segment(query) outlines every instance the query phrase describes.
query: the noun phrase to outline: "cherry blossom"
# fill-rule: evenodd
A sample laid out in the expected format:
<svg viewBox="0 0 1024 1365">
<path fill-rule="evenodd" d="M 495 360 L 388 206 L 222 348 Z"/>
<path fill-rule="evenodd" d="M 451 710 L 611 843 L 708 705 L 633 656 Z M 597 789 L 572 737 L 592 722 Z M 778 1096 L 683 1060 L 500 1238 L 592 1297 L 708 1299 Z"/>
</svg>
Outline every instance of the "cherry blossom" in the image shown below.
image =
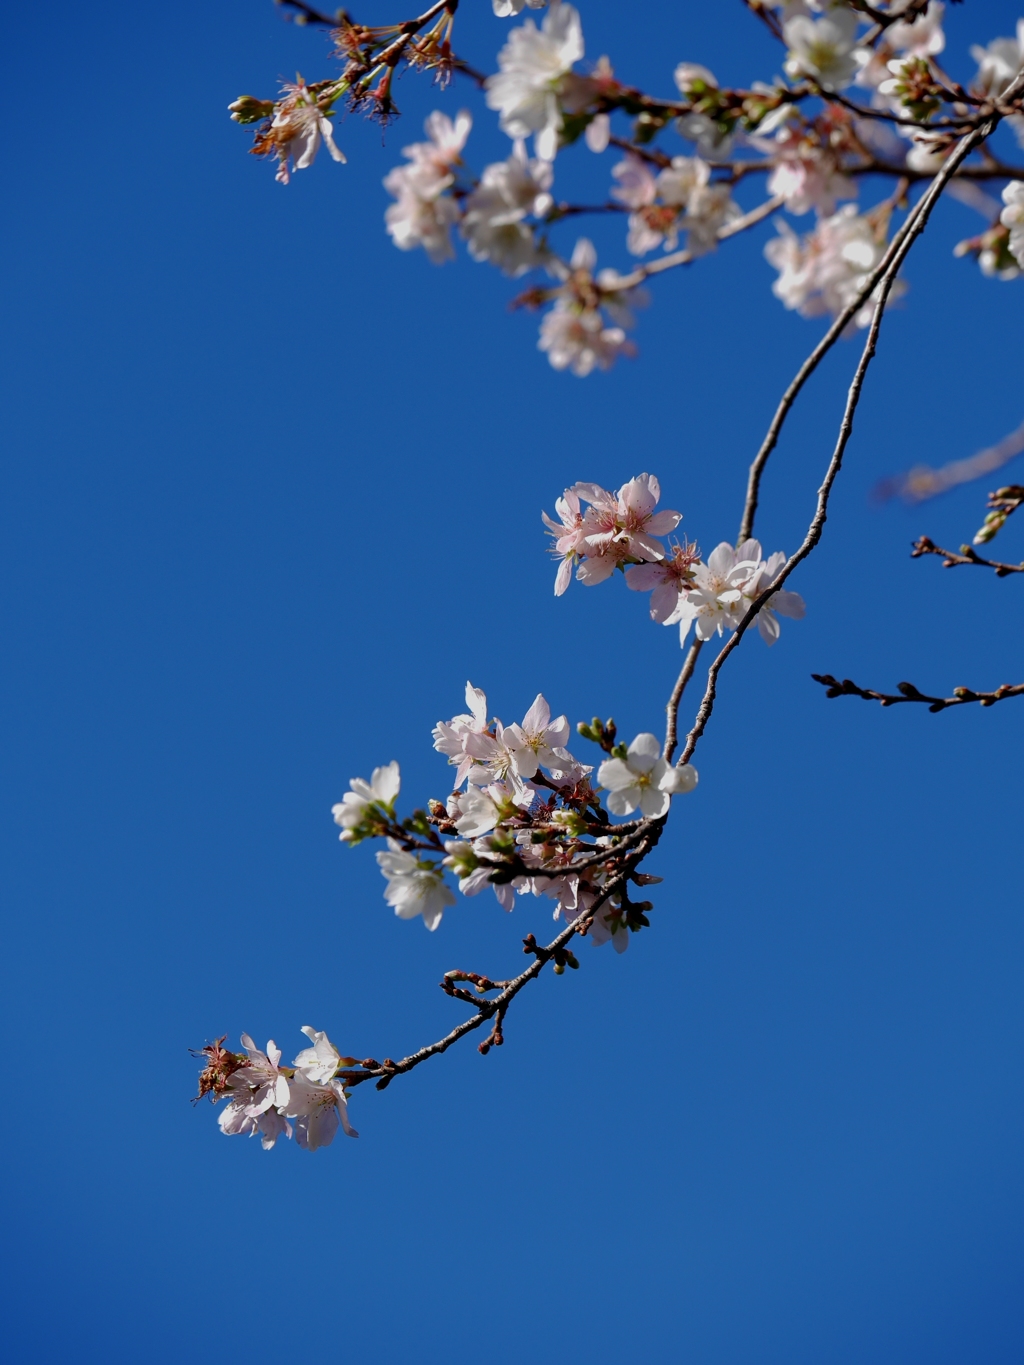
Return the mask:
<svg viewBox="0 0 1024 1365">
<path fill-rule="evenodd" d="M 529 214 L 541 219 L 554 203 L 549 193 L 554 173 L 550 162 L 527 159 L 524 142 L 518 140 L 511 156 L 505 161 L 486 166 L 478 187 L 467 197 L 460 229 L 474 260 L 489 261 L 510 276 L 517 276 L 544 261 L 546 255 L 537 248 L 533 230 L 524 220 Z"/>
<path fill-rule="evenodd" d="M 464 840 L 446 841 L 447 855 L 443 861 L 444 865 L 450 868 L 459 879 L 459 890 L 464 896 L 473 897 L 488 887 L 492 889 L 499 904 L 506 912 L 513 909 L 517 890 L 521 892 L 528 889 L 527 879 L 520 877 L 510 882 L 496 883 L 490 880 L 494 869 L 489 863 L 479 863 L 481 857 L 497 862 L 499 853 L 491 836 L 483 836 L 470 843 Z"/>
<path fill-rule="evenodd" d="M 276 155 L 279 165 L 275 179 L 282 184 L 289 184 L 291 170 L 305 170 L 313 164 L 321 144 L 325 145 L 333 160 L 344 163 L 346 158 L 334 142 L 330 120 L 320 107 L 315 96 L 300 79 L 297 83 L 282 85 L 287 97 L 278 105 L 269 127 L 257 138 L 256 152 Z"/>
<path fill-rule="evenodd" d="M 373 806 L 378 806 L 391 813 L 401 785 L 399 763 L 394 760 L 387 765 L 374 769 L 370 782 L 358 777 L 350 780 L 350 792 L 344 794 L 342 801 L 331 808 L 334 821 L 343 829 L 339 837 L 342 841 L 358 841 L 357 830 Z"/>
<path fill-rule="evenodd" d="M 429 141 L 407 145 L 402 151 L 411 164 L 396 167 L 385 177 L 384 186 L 397 202 L 386 209 L 385 220 L 388 232 L 398 249 L 410 250 L 422 245 L 432 263 L 439 264 L 454 256 L 449 230 L 460 218 L 458 203 L 444 192 L 454 183 L 454 169 L 458 164 L 472 124 L 471 115 L 462 110 L 454 121 L 440 111 L 434 111 L 424 122 Z"/>
<path fill-rule="evenodd" d="M 550 716 L 550 707 L 542 694 L 538 694 L 525 716 L 521 725 L 513 724 L 504 729 L 504 741 L 511 755 L 513 768 L 519 779 L 528 780 L 535 776 L 540 766 L 549 767 L 560 760 L 554 750 L 563 749 L 570 733 L 569 721 L 564 714 L 552 722 Z"/>
<path fill-rule="evenodd" d="M 422 861 L 402 849 L 395 839 L 388 838 L 389 850 L 376 853 L 377 863 L 388 883 L 385 893 L 385 901 L 393 907 L 397 916 L 406 920 L 421 916 L 427 929 L 433 931 L 440 924 L 444 909 L 455 903 L 455 896 L 444 880 L 443 873 L 427 861 Z"/>
<path fill-rule="evenodd" d="M 850 83 L 857 71 L 856 36 L 858 17 L 853 11 L 837 8 L 818 20 L 799 14 L 785 21 L 783 31 L 789 54 L 785 66 L 787 74 L 794 78 L 809 76 L 820 82 L 826 89 L 840 90 Z"/>
<path fill-rule="evenodd" d="M 218 1124 L 223 1134 L 228 1136 L 237 1135 L 255 1136 L 259 1132 L 264 1150 L 271 1150 L 281 1135 L 291 1138 L 293 1133 L 292 1126 L 277 1109 L 270 1108 L 256 1115 L 250 1113 L 247 1105 L 242 1101 L 231 1101 L 218 1113 Z"/>
<path fill-rule="evenodd" d="M 342 1082 L 333 1079 L 324 1085 L 313 1083 L 306 1074 L 299 1073 L 294 1077 L 286 1113 L 297 1120 L 295 1126 L 295 1140 L 302 1149 L 313 1151 L 331 1144 L 340 1126 L 347 1136 L 355 1138 L 359 1136 L 349 1121 L 347 1111 L 347 1099 Z"/>
<path fill-rule="evenodd" d="M 569 369 L 576 376 L 585 377 L 595 369 L 608 370 L 620 355 L 633 354 L 633 347 L 622 328 L 607 325 L 599 312 L 593 309 L 578 309 L 560 299 L 542 320 L 538 348 L 547 353 L 551 366 L 557 370 Z"/>
<path fill-rule="evenodd" d="M 486 100 L 488 107 L 498 111 L 500 126 L 512 138 L 523 138 L 534 135 L 537 155 L 548 161 L 554 160 L 558 147 L 558 135 L 562 127 L 562 116 L 558 95 L 559 81 L 584 54 L 583 36 L 578 13 L 572 5 L 561 3 L 552 6 L 539 30 L 531 19 L 512 31 L 498 55 L 499 73 L 488 77 L 486 84 Z"/>
<path fill-rule="evenodd" d="M 494 14 L 500 18 L 518 15 L 527 4 L 530 8 L 540 9 L 546 6 L 548 0 L 492 0 Z"/>
<path fill-rule="evenodd" d="M 840 172 L 835 152 L 815 139 L 806 128 L 786 126 L 779 129 L 774 143 L 762 144 L 759 140 L 754 143 L 771 151 L 776 158 L 776 165 L 765 186 L 769 195 L 782 197 L 789 212 L 799 216 L 813 209 L 822 217 L 834 214 L 837 200 L 856 198 L 857 188 L 851 179 Z"/>
<path fill-rule="evenodd" d="M 560 561 L 556 576 L 554 592 L 557 597 L 565 593 L 571 580 L 572 569 L 581 550 L 583 535 L 583 518 L 579 496 L 574 489 L 567 489 L 554 505 L 561 523 L 555 521 L 542 511 L 542 519 L 554 541 L 551 552 Z"/>
<path fill-rule="evenodd" d="M 885 31 L 884 42 L 895 51 L 923 58 L 936 55 L 945 49 L 945 36 L 942 26 L 945 8 L 941 0 L 931 0 L 924 13 L 918 15 L 910 21 L 901 20 L 893 24 Z"/>
<path fill-rule="evenodd" d="M 971 55 L 978 63 L 978 70 L 974 83 L 975 88 L 986 95 L 997 97 L 1003 93 L 1024 65 L 1024 18 L 1018 20 L 1015 38 L 997 38 L 984 47 L 974 44 L 970 49 Z"/>
<path fill-rule="evenodd" d="M 861 292 L 871 272 L 884 256 L 886 244 L 873 222 L 858 213 L 855 205 L 845 205 L 835 215 L 819 221 L 813 232 L 801 238 L 782 220 L 778 224 L 779 235 L 764 248 L 765 257 L 780 274 L 772 289 L 786 307 L 808 317 L 839 313 Z M 874 309 L 874 293 L 857 312 L 853 320 L 857 327 L 867 327 Z M 906 287 L 897 279 L 889 296 L 896 298 Z"/>
<path fill-rule="evenodd" d="M 266 1052 L 259 1050 L 249 1035 L 243 1033 L 240 1040 L 248 1055 L 248 1065 L 237 1070 L 228 1078 L 227 1085 L 233 1091 L 238 1092 L 240 1101 L 244 1099 L 249 1114 L 255 1116 L 272 1107 L 282 1108 L 288 1101 L 288 1079 L 279 1071 L 278 1064 L 282 1055 L 272 1039 L 268 1042 Z"/>
<path fill-rule="evenodd" d="M 301 1051 L 296 1057 L 293 1064 L 310 1082 L 321 1084 L 331 1079 L 337 1070 L 341 1061 L 340 1055 L 325 1033 L 314 1029 L 309 1025 L 301 1027 L 301 1032 L 307 1036 L 312 1046 Z"/>
<path fill-rule="evenodd" d="M 1010 229 L 1008 247 L 1020 267 L 1024 270 L 1024 182 L 1014 180 L 1003 189 L 1002 196 L 1005 206 L 1000 215 L 1000 223 Z"/>
<path fill-rule="evenodd" d="M 500 821 L 504 809 L 509 800 L 509 794 L 501 784 L 491 783 L 487 788 L 472 786 L 452 799 L 449 813 L 454 816 L 455 829 L 465 838 L 474 839 L 491 832 Z"/>
<path fill-rule="evenodd" d="M 665 556 L 665 548 L 655 537 L 665 535 L 675 529 L 681 519 L 681 514 L 671 510 L 654 511 L 660 497 L 660 484 L 656 476 L 643 473 L 621 486 L 615 499 L 597 485 L 577 484 L 577 491 L 591 503 L 583 522 L 585 555 L 602 555 L 614 544 L 622 556 L 643 561 L 661 561 Z"/>
<path fill-rule="evenodd" d="M 608 790 L 607 807 L 613 815 L 627 815 L 639 808 L 644 817 L 658 819 L 668 813 L 671 795 L 691 792 L 697 784 L 697 772 L 690 764 L 675 768 L 661 757 L 661 744 L 652 733 L 642 733 L 633 740 L 623 757 L 610 757 L 600 765 L 597 776 L 599 784 Z"/>
<path fill-rule="evenodd" d="M 803 598 L 797 593 L 779 589 L 759 611 L 755 619 L 760 635 L 769 647 L 779 638 L 780 628 L 776 613 L 794 620 L 804 619 L 806 608 Z M 779 550 L 762 562 L 743 586 L 743 611 L 775 582 L 786 561 L 786 555 Z M 751 540 L 746 551 L 751 557 L 760 560 L 761 550 L 759 542 Z"/>
<path fill-rule="evenodd" d="M 699 561 L 699 552 L 696 545 L 685 542 L 673 544 L 670 556 L 659 562 L 634 565 L 625 570 L 626 584 L 633 591 L 651 591 L 650 614 L 652 619 L 663 624 L 678 606 L 680 593 L 685 592 L 694 579 L 694 567 Z"/>
<path fill-rule="evenodd" d="M 470 714 L 458 714 L 449 722 L 438 722 L 433 731 L 434 748 L 448 757 L 450 763 L 458 767 L 454 786 L 459 787 L 478 759 L 467 751 L 466 744 L 469 735 L 487 732 L 487 706 L 486 695 L 467 681 L 465 695 Z"/>
<path fill-rule="evenodd" d="M 694 255 L 700 255 L 717 245 L 716 233 L 728 216 L 738 213 L 727 186 L 709 187 L 710 166 L 698 157 L 677 156 L 655 176 L 639 157 L 629 155 L 611 170 L 618 183 L 611 195 L 632 209 L 628 224 L 627 248 L 633 255 L 643 255 L 662 244 L 667 251 L 676 247 L 680 230 L 690 230 L 689 248 Z"/>
<path fill-rule="evenodd" d="M 749 539 L 736 549 L 726 542 L 721 543 L 711 552 L 706 563 L 696 565 L 693 576 L 693 584 L 686 593 L 680 595 L 676 608 L 664 621 L 664 625 L 679 624 L 681 644 L 685 641 L 691 622 L 695 622 L 697 639 L 705 641 L 727 629 L 735 629 L 743 615 L 743 588 L 760 566 L 760 544 Z"/>
</svg>

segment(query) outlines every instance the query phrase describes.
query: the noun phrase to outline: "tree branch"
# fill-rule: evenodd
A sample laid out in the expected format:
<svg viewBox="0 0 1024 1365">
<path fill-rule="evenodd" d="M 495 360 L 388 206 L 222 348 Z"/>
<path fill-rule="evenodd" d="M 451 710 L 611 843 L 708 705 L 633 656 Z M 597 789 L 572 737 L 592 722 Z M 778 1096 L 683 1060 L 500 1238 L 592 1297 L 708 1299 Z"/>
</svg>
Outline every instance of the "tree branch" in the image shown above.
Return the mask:
<svg viewBox="0 0 1024 1365">
<path fill-rule="evenodd" d="M 970 545 L 963 545 L 959 554 L 936 546 L 926 535 L 913 542 L 911 557 L 918 557 L 928 554 L 943 556 L 943 567 L 953 567 L 965 565 L 973 565 L 992 568 L 998 577 L 1004 577 L 1012 574 L 1024 572 L 1024 563 L 1014 564 L 990 560 L 977 554 Z"/>
<path fill-rule="evenodd" d="M 1003 684 L 993 692 L 978 692 L 965 687 L 954 688 L 952 697 L 936 697 L 921 693 L 914 684 L 907 682 L 897 683 L 897 694 L 888 694 L 860 687 L 849 679 L 839 680 L 828 674 L 823 675 L 811 674 L 814 680 L 827 688 L 826 696 L 830 698 L 851 695 L 867 700 L 876 700 L 883 706 L 911 703 L 927 704 L 930 711 L 937 712 L 956 706 L 977 703 L 986 707 L 1011 697 L 1024 695 L 1024 684 Z"/>
</svg>

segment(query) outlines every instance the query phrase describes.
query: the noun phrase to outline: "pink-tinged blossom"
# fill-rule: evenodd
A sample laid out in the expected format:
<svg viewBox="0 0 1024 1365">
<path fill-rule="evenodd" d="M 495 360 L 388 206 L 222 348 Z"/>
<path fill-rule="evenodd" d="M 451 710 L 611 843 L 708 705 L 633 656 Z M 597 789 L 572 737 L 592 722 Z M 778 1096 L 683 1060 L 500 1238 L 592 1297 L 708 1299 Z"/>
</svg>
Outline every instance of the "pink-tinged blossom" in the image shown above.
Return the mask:
<svg viewBox="0 0 1024 1365">
<path fill-rule="evenodd" d="M 559 97 L 561 80 L 584 55 L 583 36 L 578 13 L 572 5 L 563 3 L 553 6 L 539 30 L 531 19 L 513 30 L 498 55 L 499 73 L 488 77 L 485 85 L 487 107 L 499 111 L 499 126 L 512 138 L 525 138 L 534 134 L 537 155 L 548 161 L 554 161 L 563 120 Z"/>
<path fill-rule="evenodd" d="M 455 896 L 445 882 L 443 873 L 435 866 L 417 859 L 414 855 L 403 850 L 397 841 L 388 839 L 389 850 L 376 853 L 376 860 L 388 884 L 384 894 L 386 902 L 393 907 L 397 916 L 404 919 L 411 919 L 421 915 L 427 929 L 433 931 L 440 923 L 445 909 L 455 903 Z"/>
<path fill-rule="evenodd" d="M 900 20 L 885 30 L 883 37 L 884 43 L 895 51 L 916 57 L 925 58 L 936 55 L 944 50 L 946 40 L 942 25 L 945 7 L 939 0 L 931 0 L 924 13 L 919 15 L 909 22 Z"/>
<path fill-rule="evenodd" d="M 661 744 L 653 734 L 642 733 L 629 745 L 626 756 L 609 758 L 600 765 L 597 776 L 599 784 L 608 790 L 607 807 L 613 815 L 627 815 L 639 808 L 643 817 L 658 819 L 668 813 L 671 795 L 692 791 L 697 783 L 697 772 L 690 764 L 673 768 L 661 755 Z"/>
<path fill-rule="evenodd" d="M 851 179 L 840 172 L 836 155 L 831 148 L 818 144 L 805 129 L 790 126 L 779 129 L 774 143 L 754 142 L 761 149 L 772 153 L 777 161 L 766 185 L 769 195 L 782 197 L 788 211 L 798 216 L 814 209 L 821 216 L 830 216 L 835 212 L 837 200 L 857 198 L 857 187 Z"/>
<path fill-rule="evenodd" d="M 503 730 L 504 743 L 510 754 L 513 771 L 520 780 L 526 781 L 534 777 L 540 766 L 549 768 L 561 761 L 555 750 L 563 750 L 570 733 L 570 727 L 566 716 L 562 715 L 551 722 L 549 706 L 542 694 L 538 694 L 525 716 L 521 725 L 513 724 Z"/>
<path fill-rule="evenodd" d="M 571 580 L 572 569 L 579 555 L 583 534 L 582 528 L 583 520 L 579 496 L 574 489 L 567 489 L 554 505 L 560 521 L 556 522 L 543 511 L 541 515 L 548 532 L 554 538 L 551 552 L 559 561 L 554 590 L 556 596 L 563 595 Z"/>
<path fill-rule="evenodd" d="M 699 640 L 704 641 L 717 634 L 737 628 L 753 601 L 774 582 L 786 561 L 786 556 L 778 551 L 766 561 L 762 559 L 762 547 L 756 539 L 748 539 L 735 548 L 724 541 L 709 555 L 707 563 L 696 566 L 693 585 L 680 599 L 675 611 L 664 621 L 665 625 L 680 624 L 680 643 L 684 644 L 692 622 Z M 760 634 L 767 644 L 773 644 L 780 634 L 776 613 L 795 619 L 803 619 L 806 605 L 798 594 L 780 590 L 762 608 L 756 618 Z"/>
<path fill-rule="evenodd" d="M 467 740 L 470 735 L 485 733 L 487 729 L 487 706 L 486 695 L 467 681 L 465 695 L 470 714 L 457 715 L 449 722 L 439 721 L 433 731 L 434 749 L 446 755 L 450 764 L 458 766 L 454 786 L 459 788 L 476 761 L 476 756 L 467 751 Z"/>
<path fill-rule="evenodd" d="M 257 137 L 255 151 L 276 155 L 279 165 L 275 179 L 282 184 L 289 183 L 291 170 L 302 170 L 311 166 L 322 143 L 336 162 L 345 162 L 346 158 L 334 142 L 332 127 L 329 119 L 320 108 L 314 95 L 300 79 L 296 84 L 284 84 L 286 98 L 278 105 L 275 115 L 266 131 Z"/>
<path fill-rule="evenodd" d="M 645 561 L 661 561 L 665 556 L 665 547 L 654 537 L 666 535 L 677 527 L 682 515 L 672 510 L 654 511 L 660 496 L 660 485 L 656 476 L 644 473 L 624 484 L 613 503 L 603 489 L 588 509 L 583 522 L 585 554 L 604 555 L 614 546 L 621 557 Z"/>
<path fill-rule="evenodd" d="M 821 219 L 810 234 L 799 238 L 783 220 L 778 222 L 779 235 L 764 248 L 765 257 L 780 274 L 771 288 L 787 309 L 795 309 L 804 317 L 839 314 L 863 290 L 871 273 L 880 262 L 886 250 L 885 238 L 867 217 L 858 214 L 855 204 L 843 207 L 829 218 Z M 873 313 L 877 287 L 854 316 L 853 323 L 859 327 L 868 327 Z M 890 301 L 906 290 L 903 282 L 897 279 L 890 293 Z"/>
<path fill-rule="evenodd" d="M 634 348 L 621 327 L 607 326 L 599 311 L 592 309 L 576 309 L 560 298 L 542 320 L 538 348 L 547 353 L 550 365 L 557 370 L 568 369 L 579 377 L 585 377 L 595 369 L 608 370 L 620 355 L 633 355 Z"/>
<path fill-rule="evenodd" d="M 593 117 L 586 127 L 584 139 L 589 150 L 597 154 L 603 153 L 609 145 L 611 134 L 611 125 L 609 116 L 603 112 Z"/>
<path fill-rule="evenodd" d="M 664 623 L 677 607 L 680 593 L 685 592 L 694 579 L 694 567 L 699 561 L 699 552 L 695 544 L 674 544 L 670 556 L 659 562 L 634 565 L 625 570 L 626 585 L 633 591 L 651 591 L 650 614 L 655 622 Z"/>
<path fill-rule="evenodd" d="M 370 782 L 360 778 L 350 779 L 350 792 L 344 794 L 342 801 L 331 808 L 334 821 L 343 829 L 339 837 L 343 842 L 353 839 L 355 829 L 363 819 L 369 806 L 376 805 L 382 807 L 389 812 L 393 812 L 395 801 L 399 793 L 401 784 L 399 763 L 395 760 L 374 770 Z"/>
<path fill-rule="evenodd" d="M 294 1076 L 287 1111 L 288 1116 L 295 1119 L 295 1141 L 305 1150 L 313 1151 L 331 1144 L 340 1126 L 348 1136 L 355 1138 L 359 1136 L 349 1121 L 347 1111 L 347 1099 L 342 1082 L 333 1079 L 324 1085 L 315 1083 L 302 1073 Z"/>
<path fill-rule="evenodd" d="M 273 1107 L 280 1108 L 287 1104 L 289 1091 L 288 1080 L 279 1070 L 278 1066 L 282 1053 L 272 1040 L 268 1041 L 266 1052 L 260 1051 L 248 1034 L 241 1034 L 241 1042 L 248 1055 L 248 1065 L 240 1068 L 228 1077 L 227 1085 L 235 1094 L 236 1102 L 244 1104 L 249 1115 L 255 1117 Z"/>
<path fill-rule="evenodd" d="M 492 837 L 484 836 L 471 843 L 464 840 L 448 841 L 444 844 L 448 855 L 443 861 L 459 879 L 459 890 L 464 896 L 473 897 L 490 887 L 503 910 L 510 911 L 514 908 L 516 891 L 522 892 L 528 889 L 527 879 L 520 877 L 514 879 L 512 883 L 495 883 L 490 880 L 496 862 L 500 861 L 498 851 L 494 849 Z M 489 862 L 481 864 L 479 858 L 487 858 Z"/>
</svg>

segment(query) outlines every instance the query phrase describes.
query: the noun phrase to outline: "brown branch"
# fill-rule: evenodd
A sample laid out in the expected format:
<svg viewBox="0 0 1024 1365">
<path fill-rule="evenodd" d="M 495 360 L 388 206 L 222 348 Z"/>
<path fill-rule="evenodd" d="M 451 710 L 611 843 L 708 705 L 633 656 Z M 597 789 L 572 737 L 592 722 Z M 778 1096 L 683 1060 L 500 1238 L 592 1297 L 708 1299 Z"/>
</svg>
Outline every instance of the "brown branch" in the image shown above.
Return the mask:
<svg viewBox="0 0 1024 1365">
<path fill-rule="evenodd" d="M 747 492 L 738 538 L 740 544 L 752 535 L 758 503 L 761 477 L 790 411 L 802 388 L 878 284 L 887 275 L 894 260 L 902 261 L 910 244 L 923 229 L 938 197 L 970 152 L 991 134 L 1002 118 L 997 112 L 984 124 L 964 136 L 934 178 L 931 185 L 894 236 L 887 251 L 856 298 L 838 315 L 825 335 L 805 361 L 782 397 L 761 447 L 750 467 Z M 1008 89 L 1007 94 L 1016 95 L 1024 86 L 1024 75 L 1019 75 Z"/>
<path fill-rule="evenodd" d="M 985 708 L 1010 697 L 1024 695 L 1024 684 L 1003 684 L 993 692 L 978 692 L 966 687 L 954 687 L 952 697 L 935 697 L 922 693 L 910 682 L 897 683 L 897 694 L 888 694 L 861 687 L 849 679 L 839 680 L 828 674 L 823 675 L 811 674 L 812 678 L 827 689 L 826 696 L 832 698 L 843 696 L 857 696 L 863 699 L 877 701 L 883 706 L 911 703 L 926 704 L 931 712 L 938 712 L 956 706 L 977 703 Z"/>
<path fill-rule="evenodd" d="M 952 567 L 970 565 L 992 568 L 998 577 L 1004 577 L 1012 574 L 1024 572 L 1024 563 L 1013 564 L 990 560 L 977 554 L 970 545 L 962 545 L 959 554 L 936 546 L 926 535 L 913 542 L 911 557 L 918 557 L 929 554 L 943 556 L 943 567 Z"/>
<path fill-rule="evenodd" d="M 666 734 L 663 755 L 666 761 L 671 762 L 677 745 L 677 730 L 679 705 L 683 694 L 695 669 L 696 663 L 704 643 L 696 638 L 691 644 L 667 705 Z"/>
<path fill-rule="evenodd" d="M 337 1076 L 351 1088 L 373 1078 L 377 1089 L 385 1089 L 396 1076 L 407 1073 L 430 1058 L 438 1055 L 492 1018 L 496 1025 L 479 1050 L 484 1054 L 501 1039 L 501 1026 L 509 1006 L 522 989 L 539 975 L 548 963 L 552 963 L 556 972 L 575 961 L 568 947 L 575 934 L 585 935 L 595 913 L 613 896 L 622 891 L 635 867 L 657 843 L 664 825 L 664 818 L 645 822 L 646 838 L 603 889 L 591 907 L 583 911 L 546 946 L 539 946 L 531 934 L 524 941 L 524 952 L 534 956 L 534 961 L 518 976 L 502 984 L 470 973 L 448 973 L 440 985 L 446 993 L 472 1004 L 477 1013 L 458 1025 L 442 1038 L 397 1061 L 386 1058 L 379 1064 L 370 1059 L 361 1064 L 361 1069 L 340 1071 Z M 488 982 L 487 989 L 501 985 L 501 991 L 495 996 L 480 1001 L 453 984 L 457 979 Z"/>
<path fill-rule="evenodd" d="M 838 322 L 847 321 L 871 294 L 877 278 L 878 295 L 862 354 L 850 386 L 836 445 L 823 482 L 819 490 L 816 509 L 802 545 L 787 562 L 770 587 L 753 601 L 730 639 L 713 662 L 708 674 L 706 689 L 680 761 L 689 761 L 713 711 L 720 671 L 761 609 L 784 584 L 794 570 L 816 547 L 823 533 L 832 488 L 841 468 L 867 371 L 874 356 L 885 304 L 902 263 L 917 237 L 924 231 L 933 208 L 956 168 L 981 140 L 990 135 L 1001 119 L 998 113 L 962 139 L 894 238 L 882 262 L 869 279 L 857 299 L 839 317 L 828 335 L 834 341 Z M 1024 72 L 1008 88 L 1011 95 L 1024 86 Z M 813 356 L 815 366 L 823 351 L 820 343 Z M 752 502 L 756 508 L 756 483 Z M 745 509 L 744 526 L 749 521 Z M 809 368 L 806 361 L 801 374 Z M 741 528 L 740 540 L 746 538 Z"/>
</svg>

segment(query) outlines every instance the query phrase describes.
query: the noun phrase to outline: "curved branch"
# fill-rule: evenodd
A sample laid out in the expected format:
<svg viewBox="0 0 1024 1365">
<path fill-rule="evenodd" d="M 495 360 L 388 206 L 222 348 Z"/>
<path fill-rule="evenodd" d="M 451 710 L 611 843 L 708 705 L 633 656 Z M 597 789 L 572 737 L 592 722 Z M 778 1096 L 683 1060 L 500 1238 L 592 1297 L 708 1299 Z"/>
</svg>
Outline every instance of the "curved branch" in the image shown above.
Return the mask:
<svg viewBox="0 0 1024 1365">
<path fill-rule="evenodd" d="M 762 444 L 750 468 L 746 498 L 738 536 L 738 544 L 752 535 L 759 500 L 760 482 L 765 466 L 776 444 L 789 412 L 802 388 L 878 284 L 888 273 L 894 260 L 902 261 L 910 244 L 923 229 L 938 197 L 970 152 L 988 137 L 1001 120 L 1002 114 L 996 113 L 984 124 L 964 136 L 932 181 L 931 185 L 894 236 L 887 251 L 856 298 L 838 315 L 824 336 L 802 365 L 781 399 Z M 1024 88 L 1024 74 L 1017 77 L 1005 93 L 1012 96 Z"/>
</svg>

